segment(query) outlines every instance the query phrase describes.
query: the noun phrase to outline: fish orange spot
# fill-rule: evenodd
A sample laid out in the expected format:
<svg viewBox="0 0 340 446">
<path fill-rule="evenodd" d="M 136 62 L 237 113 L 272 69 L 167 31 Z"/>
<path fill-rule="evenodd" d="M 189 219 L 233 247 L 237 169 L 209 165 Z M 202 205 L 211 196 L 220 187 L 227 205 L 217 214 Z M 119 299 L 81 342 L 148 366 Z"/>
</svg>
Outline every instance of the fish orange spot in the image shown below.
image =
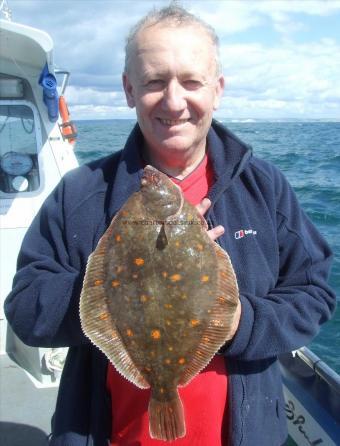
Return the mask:
<svg viewBox="0 0 340 446">
<path fill-rule="evenodd" d="M 105 281 L 101 280 L 98 279 L 94 281 L 94 285 L 97 286 L 99 286 L 103 284 L 104 282 Z"/>
<path fill-rule="evenodd" d="M 184 357 L 180 357 L 182 358 L 179 358 L 178 363 L 182 365 L 186 362 L 185 358 Z"/>
<path fill-rule="evenodd" d="M 220 274 L 221 277 L 225 279 L 226 279 L 230 276 L 224 271 L 221 271 Z"/>
<path fill-rule="evenodd" d="M 127 336 L 132 337 L 134 333 L 133 332 L 131 329 L 127 329 L 126 332 Z"/>
<path fill-rule="evenodd" d="M 112 330 L 111 335 L 112 339 L 115 340 L 118 338 L 118 335 L 116 331 L 114 330 Z"/>
<path fill-rule="evenodd" d="M 209 281 L 209 276 L 207 275 L 202 275 L 201 278 L 201 282 L 204 282 L 202 283 L 207 282 Z"/>
<path fill-rule="evenodd" d="M 111 285 L 112 287 L 116 287 L 120 285 L 120 282 L 118 280 L 114 280 L 111 282 Z"/>
<path fill-rule="evenodd" d="M 225 297 L 224 296 L 220 296 L 219 298 L 218 296 L 218 301 L 221 303 L 226 303 L 227 301 Z"/>
<path fill-rule="evenodd" d="M 194 327 L 198 326 L 200 323 L 200 321 L 196 319 L 192 319 L 190 322 L 191 326 Z"/>
<path fill-rule="evenodd" d="M 134 258 L 134 263 L 138 266 L 142 266 L 144 263 L 144 259 L 142 258 L 136 258 L 135 260 Z"/>
<path fill-rule="evenodd" d="M 122 217 L 123 216 L 127 216 L 129 213 L 127 211 L 123 210 L 121 212 Z"/>
<path fill-rule="evenodd" d="M 180 246 L 180 242 L 178 241 L 176 241 L 175 244 L 176 247 L 179 247 Z"/>
<path fill-rule="evenodd" d="M 182 278 L 182 276 L 181 275 L 177 273 L 178 274 L 172 274 L 174 275 L 170 276 L 170 280 L 173 282 L 176 282 L 181 280 Z"/>
<path fill-rule="evenodd" d="M 156 329 L 155 329 L 151 331 L 151 337 L 156 340 L 160 339 L 161 335 L 160 330 Z"/>
<path fill-rule="evenodd" d="M 172 304 L 164 304 L 164 306 L 166 309 L 170 309 L 174 307 L 173 306 Z"/>
<path fill-rule="evenodd" d="M 203 336 L 202 339 L 203 342 L 207 344 L 208 343 L 210 342 L 210 338 L 207 336 Z"/>
<path fill-rule="evenodd" d="M 108 319 L 109 315 L 107 312 L 103 312 L 105 313 L 101 313 L 99 316 L 99 317 L 101 320 L 105 320 Z"/>
<path fill-rule="evenodd" d="M 163 270 L 162 275 L 165 279 L 168 275 L 169 274 L 165 271 L 164 272 Z"/>
<path fill-rule="evenodd" d="M 140 301 L 144 303 L 148 300 L 147 296 L 143 294 L 143 295 L 140 296 Z"/>
<path fill-rule="evenodd" d="M 118 234 L 115 236 L 115 240 L 118 242 L 120 242 L 122 239 L 120 234 Z"/>
<path fill-rule="evenodd" d="M 171 364 L 171 359 L 167 358 L 166 358 L 164 362 L 166 362 L 164 363 L 168 365 Z"/>
<path fill-rule="evenodd" d="M 196 246 L 199 251 L 203 251 L 204 248 L 202 244 L 201 243 L 197 243 L 197 245 Z"/>
</svg>

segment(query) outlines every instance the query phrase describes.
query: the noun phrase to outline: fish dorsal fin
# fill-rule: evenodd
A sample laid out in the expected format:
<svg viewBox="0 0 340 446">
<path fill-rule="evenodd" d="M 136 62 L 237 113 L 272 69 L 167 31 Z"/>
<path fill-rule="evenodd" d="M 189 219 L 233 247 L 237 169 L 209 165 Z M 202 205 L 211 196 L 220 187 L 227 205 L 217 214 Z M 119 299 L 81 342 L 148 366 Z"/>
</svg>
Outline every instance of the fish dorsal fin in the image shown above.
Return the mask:
<svg viewBox="0 0 340 446">
<path fill-rule="evenodd" d="M 105 275 L 104 260 L 108 242 L 112 234 L 114 218 L 109 228 L 100 240 L 96 249 L 90 256 L 87 265 L 86 274 L 80 299 L 80 315 L 82 328 L 87 337 L 106 355 L 118 371 L 127 379 L 140 388 L 149 388 L 150 386 L 138 370 L 127 351 L 117 330 L 110 314 L 104 286 Z"/>
<path fill-rule="evenodd" d="M 179 385 L 184 386 L 188 384 L 194 376 L 202 370 L 210 361 L 218 349 L 227 341 L 232 337 L 231 330 L 232 323 L 239 301 L 239 294 L 236 276 L 230 260 L 229 256 L 220 246 L 215 243 L 215 253 L 217 257 L 217 292 L 209 316 L 209 321 L 202 335 L 201 341 L 192 356 L 179 381 Z"/>
</svg>

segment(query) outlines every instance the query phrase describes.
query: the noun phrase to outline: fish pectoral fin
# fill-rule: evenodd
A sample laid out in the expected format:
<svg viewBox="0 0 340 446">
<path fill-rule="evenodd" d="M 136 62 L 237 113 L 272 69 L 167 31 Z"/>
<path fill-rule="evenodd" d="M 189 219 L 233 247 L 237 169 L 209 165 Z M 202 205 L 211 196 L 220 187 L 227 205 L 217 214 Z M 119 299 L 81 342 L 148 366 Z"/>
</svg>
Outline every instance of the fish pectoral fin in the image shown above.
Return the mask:
<svg viewBox="0 0 340 446">
<path fill-rule="evenodd" d="M 160 250 L 162 250 L 168 245 L 168 241 L 167 236 L 165 230 L 165 226 L 164 222 L 161 226 L 161 228 L 156 241 L 156 248 Z"/>
<path fill-rule="evenodd" d="M 186 431 L 183 407 L 182 403 L 178 394 L 176 391 L 176 397 L 169 401 L 158 401 L 152 395 L 149 404 L 149 429 L 151 438 L 166 441 L 173 441 L 186 435 Z"/>
</svg>

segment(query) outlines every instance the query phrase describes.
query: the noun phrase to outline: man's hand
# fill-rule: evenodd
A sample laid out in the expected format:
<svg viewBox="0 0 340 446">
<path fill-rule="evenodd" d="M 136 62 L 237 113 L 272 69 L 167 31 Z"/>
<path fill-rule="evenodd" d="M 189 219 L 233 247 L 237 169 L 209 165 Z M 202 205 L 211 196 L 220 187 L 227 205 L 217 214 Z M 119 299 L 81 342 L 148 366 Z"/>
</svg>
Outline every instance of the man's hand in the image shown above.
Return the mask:
<svg viewBox="0 0 340 446">
<path fill-rule="evenodd" d="M 201 201 L 202 202 L 195 207 L 203 218 L 206 212 L 207 212 L 211 205 L 211 203 L 210 199 L 206 198 L 205 198 Z M 224 233 L 224 227 L 220 225 L 217 226 L 207 231 L 208 234 L 210 238 L 214 241 Z"/>
</svg>

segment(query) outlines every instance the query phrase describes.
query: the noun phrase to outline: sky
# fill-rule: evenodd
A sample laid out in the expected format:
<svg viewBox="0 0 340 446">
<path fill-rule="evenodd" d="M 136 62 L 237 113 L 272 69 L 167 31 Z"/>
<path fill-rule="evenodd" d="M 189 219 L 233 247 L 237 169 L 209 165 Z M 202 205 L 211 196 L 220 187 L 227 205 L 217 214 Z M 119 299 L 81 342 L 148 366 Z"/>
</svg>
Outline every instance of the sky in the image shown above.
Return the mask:
<svg viewBox="0 0 340 446">
<path fill-rule="evenodd" d="M 226 87 L 219 109 L 214 116 L 219 119 L 327 119 L 340 121 L 340 0 L 195 0 L 182 0 L 182 5 L 214 27 L 220 39 L 221 60 L 226 81 Z M 121 81 L 124 58 L 125 39 L 130 27 L 152 8 L 166 6 L 170 1 L 156 0 L 7 0 L 14 21 L 42 29 L 50 34 L 54 42 L 54 61 L 57 67 L 72 71 L 66 95 L 73 119 L 92 119 L 135 118 L 135 111 L 127 107 Z"/>
</svg>

